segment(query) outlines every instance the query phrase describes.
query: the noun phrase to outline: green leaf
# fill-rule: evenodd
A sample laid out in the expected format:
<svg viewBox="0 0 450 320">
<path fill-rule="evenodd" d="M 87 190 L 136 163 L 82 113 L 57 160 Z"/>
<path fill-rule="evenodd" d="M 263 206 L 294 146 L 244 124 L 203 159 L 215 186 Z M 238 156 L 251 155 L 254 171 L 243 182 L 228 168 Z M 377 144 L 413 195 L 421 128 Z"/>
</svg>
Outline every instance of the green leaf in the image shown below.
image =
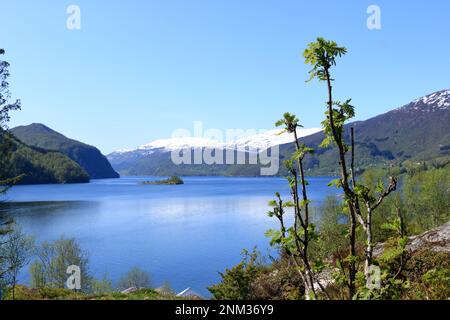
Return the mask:
<svg viewBox="0 0 450 320">
<path fill-rule="evenodd" d="M 324 138 L 324 139 L 319 146 L 321 148 L 328 148 L 331 144 L 331 138 L 327 136 L 327 137 Z"/>
<path fill-rule="evenodd" d="M 300 149 L 296 150 L 292 155 L 291 158 L 293 161 L 300 160 L 303 156 L 303 151 Z"/>
<path fill-rule="evenodd" d="M 300 205 L 304 207 L 305 206 L 310 204 L 312 202 L 309 200 L 301 200 L 300 203 Z"/>
<path fill-rule="evenodd" d="M 331 181 L 328 184 L 329 187 L 335 186 L 337 188 L 341 188 L 342 184 L 341 179 L 335 179 Z"/>
<path fill-rule="evenodd" d="M 296 205 L 291 201 L 287 201 L 283 203 L 283 207 L 293 207 Z"/>
<path fill-rule="evenodd" d="M 378 193 L 382 193 L 384 190 L 384 184 L 382 180 L 380 179 L 378 182 L 377 187 L 376 185 L 376 190 L 374 190 Z"/>
<path fill-rule="evenodd" d="M 275 200 L 271 200 L 268 202 L 268 206 L 275 207 L 279 206 L 278 205 L 276 201 Z"/>
<path fill-rule="evenodd" d="M 271 238 L 270 243 L 271 246 L 282 243 L 281 242 L 282 236 L 282 232 L 278 230 L 272 229 L 266 231 L 265 236 Z"/>
<path fill-rule="evenodd" d="M 278 120 L 277 122 L 276 120 L 275 126 L 278 127 L 283 126 L 285 124 L 284 120 Z"/>
</svg>

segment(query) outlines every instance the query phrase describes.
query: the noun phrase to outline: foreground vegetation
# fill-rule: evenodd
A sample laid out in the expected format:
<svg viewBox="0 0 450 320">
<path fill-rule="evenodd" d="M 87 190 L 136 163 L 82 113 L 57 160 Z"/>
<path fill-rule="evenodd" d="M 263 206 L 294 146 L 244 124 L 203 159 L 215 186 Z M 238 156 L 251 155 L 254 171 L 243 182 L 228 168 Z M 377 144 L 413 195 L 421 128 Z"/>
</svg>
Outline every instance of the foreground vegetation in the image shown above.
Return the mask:
<svg viewBox="0 0 450 320">
<path fill-rule="evenodd" d="M 331 41 L 319 37 L 315 42 L 310 43 L 304 53 L 305 63 L 311 66 L 309 81 L 316 79 L 325 84 L 327 91 L 322 141 L 319 147 L 327 150 L 332 146 L 335 151 L 335 161 L 339 169 L 338 178 L 330 182 L 329 186 L 339 188 L 342 193 L 342 199 L 330 198 L 321 210 L 321 217 L 315 221 L 308 195 L 308 183 L 305 176 L 305 163 L 316 151 L 297 138 L 296 131 L 301 125 L 298 118 L 288 112 L 275 124 L 294 134 L 291 153 L 285 163 L 288 183 L 291 191 L 291 199 L 285 200 L 276 192 L 275 199 L 269 202 L 271 209 L 267 214 L 279 221 L 279 229 L 271 229 L 267 233 L 272 245 L 278 248 L 281 257 L 269 266 L 257 264 L 257 253 L 246 255 L 240 264 L 222 274 L 222 282 L 209 289 L 216 299 L 236 299 L 261 298 L 261 288 L 279 288 L 277 293 L 267 298 L 301 297 L 305 299 L 390 299 L 423 298 L 423 290 L 427 290 L 425 298 L 450 299 L 449 257 L 448 253 L 434 253 L 431 248 L 425 248 L 423 253 L 411 252 L 408 248 L 408 234 L 415 234 L 450 220 L 450 165 L 439 168 L 416 167 L 391 170 L 356 170 L 355 164 L 359 154 L 356 148 L 357 134 L 353 126 L 346 127 L 346 122 L 355 116 L 355 108 L 349 99 L 340 102 L 334 98 L 332 69 L 337 65 L 337 59 L 347 54 L 347 49 Z M 384 251 L 376 257 L 373 251 L 378 240 L 386 242 Z M 430 269 L 416 265 L 423 261 Z M 279 277 L 287 274 L 296 275 L 287 277 Z M 276 281 L 271 286 L 265 282 Z"/>
<path fill-rule="evenodd" d="M 422 247 L 414 251 L 408 250 L 406 246 L 408 237 L 419 234 L 450 221 L 450 164 L 443 167 L 424 166 L 419 164 L 400 175 L 399 180 L 402 186 L 395 195 L 382 204 L 379 208 L 373 222 L 374 243 L 383 243 L 384 252 L 374 257 L 374 263 L 381 268 L 381 287 L 377 290 L 368 290 L 364 275 L 365 241 L 364 232 L 359 227 L 356 232 L 356 260 L 355 294 L 351 299 L 450 299 L 450 252 L 436 252 L 433 247 Z M 216 299 L 305 299 L 305 290 L 303 281 L 296 266 L 279 245 L 280 257 L 264 257 L 257 251 L 245 252 L 242 261 L 237 265 L 221 274 L 221 282 L 210 287 L 210 291 Z M 317 222 L 317 235 L 311 245 L 309 258 L 314 264 L 314 270 L 323 284 L 328 283 L 326 290 L 329 299 L 348 299 L 348 291 L 343 274 L 341 261 L 347 257 L 348 245 L 348 238 L 344 236 L 349 228 L 349 221 L 346 213 L 342 209 L 342 199 L 330 196 L 321 206 L 313 208 L 312 220 Z M 362 178 L 366 181 L 376 181 L 399 168 L 393 168 L 384 170 L 368 170 Z M 398 219 L 398 209 L 405 213 L 402 222 Z M 320 299 L 328 297 L 324 295 L 318 295 Z"/>
<path fill-rule="evenodd" d="M 12 300 L 163 300 L 178 299 L 168 283 L 155 290 L 152 286 L 149 274 L 135 266 L 119 279 L 116 285 L 105 275 L 102 279 L 96 279 L 89 273 L 89 258 L 88 253 L 84 251 L 74 239 L 61 238 L 52 242 L 45 242 L 37 246 L 33 239 L 23 234 L 17 226 L 13 226 L 8 233 L 3 236 L 0 248 L 0 255 L 2 259 L 0 265 L 0 290 L 3 294 L 3 299 Z M 68 289 L 68 279 L 71 274 L 67 268 L 74 265 L 80 267 L 80 284 L 79 288 Z M 17 280 L 18 272 L 29 265 L 30 286 L 18 285 Z"/>
<path fill-rule="evenodd" d="M 80 292 L 62 288 L 43 288 L 41 289 L 31 288 L 24 286 L 19 286 L 16 288 L 15 299 L 18 300 L 162 300 L 175 299 L 175 297 L 171 297 L 166 295 L 162 295 L 152 289 L 143 289 L 127 294 L 118 292 L 114 292 L 99 294 L 92 294 Z M 8 293 L 4 298 L 7 300 L 13 300 L 12 295 Z"/>
</svg>

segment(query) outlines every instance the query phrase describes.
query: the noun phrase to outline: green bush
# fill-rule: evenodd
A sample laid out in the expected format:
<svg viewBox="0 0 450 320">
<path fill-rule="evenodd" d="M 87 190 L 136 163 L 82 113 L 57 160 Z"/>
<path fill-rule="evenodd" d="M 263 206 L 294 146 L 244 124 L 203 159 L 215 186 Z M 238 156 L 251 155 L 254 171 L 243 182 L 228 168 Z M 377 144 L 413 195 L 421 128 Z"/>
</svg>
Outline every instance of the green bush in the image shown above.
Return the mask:
<svg viewBox="0 0 450 320">
<path fill-rule="evenodd" d="M 408 262 L 405 269 L 405 273 L 410 282 L 410 289 L 406 291 L 403 298 L 406 299 L 446 300 L 450 299 L 450 254 L 443 252 L 434 252 L 429 248 L 425 248 L 415 253 Z"/>
<path fill-rule="evenodd" d="M 221 277 L 221 282 L 208 288 L 216 300 L 247 300 L 253 298 L 252 289 L 252 285 L 253 283 L 261 273 L 264 267 L 259 261 L 259 254 L 255 249 L 250 254 L 247 250 L 243 250 L 243 257 L 242 261 L 231 269 L 226 269 L 225 273 L 220 273 Z"/>
</svg>

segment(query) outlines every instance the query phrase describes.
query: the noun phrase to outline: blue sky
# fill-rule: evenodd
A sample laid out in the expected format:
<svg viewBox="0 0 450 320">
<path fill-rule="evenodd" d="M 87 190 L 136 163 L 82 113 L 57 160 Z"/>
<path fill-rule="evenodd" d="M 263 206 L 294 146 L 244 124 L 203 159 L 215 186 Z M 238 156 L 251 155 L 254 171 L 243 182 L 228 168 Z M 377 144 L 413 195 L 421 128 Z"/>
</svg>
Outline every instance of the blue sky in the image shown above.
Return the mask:
<svg viewBox="0 0 450 320">
<path fill-rule="evenodd" d="M 401 0 L 307 1 L 197 0 L 103 1 L 99 0 L 45 1 L 1 0 L 0 45 L 8 52 L 4 58 L 11 63 L 11 90 L 14 97 L 22 99 L 23 110 L 13 115 L 11 126 L 41 122 L 68 136 L 99 147 L 105 154 L 119 148 L 133 147 L 156 139 L 168 137 L 178 128 L 193 129 L 193 121 L 202 120 L 205 128 L 230 129 L 270 129 L 284 111 L 297 113 L 305 127 L 318 127 L 322 118 L 326 91 L 322 84 L 306 83 L 308 66 L 304 65 L 301 54 L 306 45 L 318 36 L 332 39 L 348 48 L 349 54 L 342 59 L 335 71 L 337 100 L 352 97 L 357 109 L 357 119 L 362 120 L 404 104 L 417 97 L 449 87 L 450 29 L 448 25 L 449 2 L 444 0 L 412 1 Z M 375 4 L 381 8 L 382 30 L 370 30 L 366 28 L 367 6 Z M 81 8 L 81 30 L 67 30 L 66 25 L 66 9 L 73 3 Z"/>
</svg>

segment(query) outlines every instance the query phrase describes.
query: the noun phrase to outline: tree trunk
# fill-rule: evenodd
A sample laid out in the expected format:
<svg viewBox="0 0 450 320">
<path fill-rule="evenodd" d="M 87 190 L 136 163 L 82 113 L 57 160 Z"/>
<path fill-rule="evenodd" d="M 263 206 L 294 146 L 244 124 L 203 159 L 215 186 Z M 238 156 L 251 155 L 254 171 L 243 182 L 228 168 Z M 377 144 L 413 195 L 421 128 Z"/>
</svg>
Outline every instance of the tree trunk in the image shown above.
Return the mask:
<svg viewBox="0 0 450 320">
<path fill-rule="evenodd" d="M 347 198 L 349 199 L 348 204 L 350 215 L 350 254 L 352 257 L 348 267 L 349 271 L 349 280 L 348 284 L 349 290 L 349 299 L 351 300 L 355 292 L 356 266 L 356 262 L 352 258 L 356 256 L 356 217 L 354 199 L 354 194 L 350 188 L 348 180 L 348 173 L 345 156 L 345 150 L 341 138 L 336 129 L 333 117 L 333 105 L 332 88 L 330 75 L 328 70 L 326 70 L 326 76 L 328 91 L 328 101 L 329 121 L 333 136 L 339 152 L 339 164 L 341 168 L 341 179 L 342 187 Z"/>
<path fill-rule="evenodd" d="M 370 275 L 369 272 L 369 268 L 372 264 L 373 256 L 373 245 L 372 224 L 372 212 L 370 208 L 369 207 L 368 211 L 366 227 L 367 245 L 366 252 L 365 271 L 366 279 L 368 279 Z"/>
</svg>

